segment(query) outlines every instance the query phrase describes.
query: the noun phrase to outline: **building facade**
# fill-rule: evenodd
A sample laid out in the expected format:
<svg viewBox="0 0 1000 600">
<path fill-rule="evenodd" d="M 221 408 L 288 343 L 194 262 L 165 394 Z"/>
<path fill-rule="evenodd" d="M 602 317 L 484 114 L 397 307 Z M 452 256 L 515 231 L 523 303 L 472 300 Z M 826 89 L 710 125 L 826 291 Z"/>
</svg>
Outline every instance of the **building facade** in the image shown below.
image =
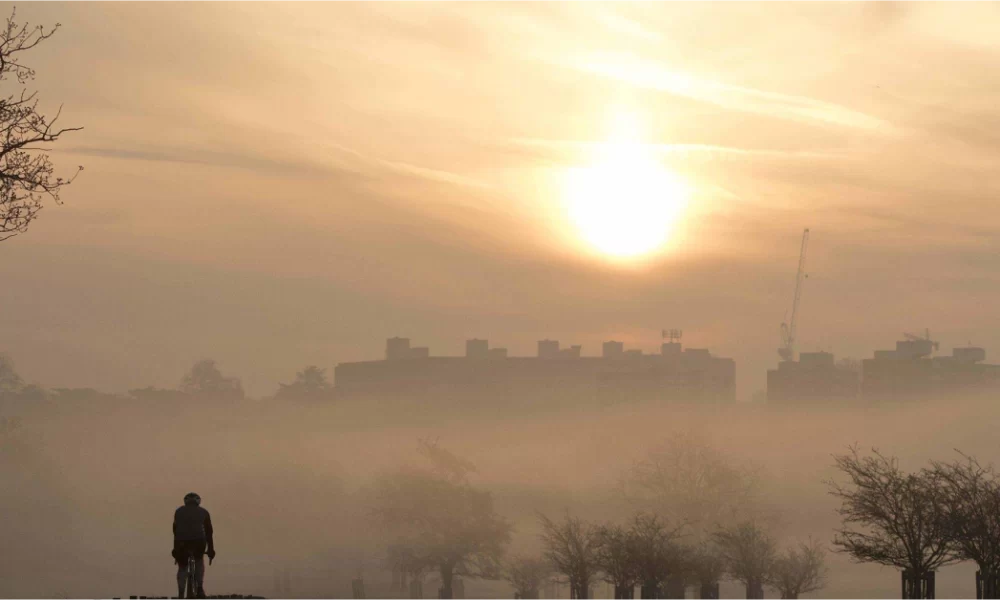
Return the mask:
<svg viewBox="0 0 1000 600">
<path fill-rule="evenodd" d="M 860 377 L 856 370 L 837 365 L 833 354 L 825 352 L 804 353 L 800 354 L 798 361 L 781 361 L 776 369 L 767 371 L 767 403 L 783 405 L 813 404 L 817 402 L 848 401 L 857 399 L 860 391 Z"/>
<path fill-rule="evenodd" d="M 728 403 L 735 402 L 735 363 L 732 359 L 715 357 L 704 349 L 682 349 L 679 343 L 664 343 L 659 354 L 645 354 L 636 350 L 625 350 L 622 342 L 605 342 L 600 357 L 582 356 L 582 347 L 577 344 L 563 349 L 557 340 L 539 340 L 537 357 L 509 357 L 505 348 L 489 348 L 488 340 L 468 340 L 464 357 L 437 357 L 422 349 L 412 348 L 407 338 L 392 338 L 387 341 L 386 360 L 342 363 L 335 368 L 335 386 L 339 395 L 346 397 L 379 396 L 423 396 L 468 398 L 489 397 L 499 401 L 547 401 L 554 398 L 563 398 L 570 402 L 607 404 L 635 401 L 655 401 Z"/>
<path fill-rule="evenodd" d="M 897 400 L 954 394 L 973 394 L 989 391 L 1000 391 L 1000 365 L 985 364 L 986 353 L 982 347 L 962 347 L 954 348 L 951 356 L 931 356 L 934 343 L 927 340 L 909 340 L 897 342 L 895 350 L 876 351 L 873 358 L 862 360 L 862 393 L 866 400 Z"/>
</svg>

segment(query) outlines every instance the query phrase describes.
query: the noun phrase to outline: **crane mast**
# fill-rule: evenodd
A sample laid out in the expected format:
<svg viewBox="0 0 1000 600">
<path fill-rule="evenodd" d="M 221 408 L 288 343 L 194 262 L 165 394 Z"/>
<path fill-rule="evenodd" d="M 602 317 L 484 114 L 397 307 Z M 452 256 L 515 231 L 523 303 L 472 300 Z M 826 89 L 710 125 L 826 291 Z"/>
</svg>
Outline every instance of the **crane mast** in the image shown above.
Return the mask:
<svg viewBox="0 0 1000 600">
<path fill-rule="evenodd" d="M 782 341 L 782 345 L 778 350 L 779 355 L 783 360 L 794 361 L 796 357 L 795 351 L 797 318 L 798 308 L 801 294 L 802 282 L 805 276 L 804 270 L 807 245 L 809 236 L 809 230 L 807 227 L 803 233 L 801 244 L 792 310 L 790 322 L 783 322 L 781 326 Z"/>
</svg>

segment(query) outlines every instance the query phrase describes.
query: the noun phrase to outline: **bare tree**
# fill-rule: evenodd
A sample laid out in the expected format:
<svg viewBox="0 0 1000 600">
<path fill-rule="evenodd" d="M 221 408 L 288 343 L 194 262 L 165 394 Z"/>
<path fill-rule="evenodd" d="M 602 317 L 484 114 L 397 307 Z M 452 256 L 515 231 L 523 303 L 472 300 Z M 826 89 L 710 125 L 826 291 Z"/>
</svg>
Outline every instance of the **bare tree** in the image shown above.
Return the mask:
<svg viewBox="0 0 1000 600">
<path fill-rule="evenodd" d="M 1000 598 L 1000 494 L 1000 481 L 992 466 L 982 467 L 975 458 L 962 455 L 964 460 L 951 463 L 932 462 L 930 475 L 944 493 L 944 501 L 946 526 L 957 546 L 957 552 L 961 559 L 974 561 L 979 568 L 977 589 L 979 598 Z"/>
<path fill-rule="evenodd" d="M 24 382 L 20 375 L 16 371 L 13 360 L 4 354 L 0 354 L 0 396 L 19 393 L 24 388 Z"/>
<path fill-rule="evenodd" d="M 326 378 L 325 370 L 315 366 L 308 366 L 302 371 L 297 373 L 295 381 L 289 384 L 279 384 L 279 389 L 275 396 L 278 399 L 289 400 L 321 401 L 330 399 L 332 387 Z"/>
<path fill-rule="evenodd" d="M 727 573 L 733 578 L 746 586 L 746 598 L 763 598 L 763 586 L 772 570 L 776 557 L 776 545 L 769 533 L 754 521 L 746 521 L 741 523 L 723 528 L 713 534 L 713 538 L 719 549 Z"/>
<path fill-rule="evenodd" d="M 719 581 L 725 573 L 725 562 L 717 546 L 713 543 L 706 541 L 702 541 L 690 550 L 688 560 L 688 570 L 699 586 L 699 596 L 704 599 L 717 599 L 719 595 Z"/>
<path fill-rule="evenodd" d="M 658 598 L 662 596 L 664 586 L 670 578 L 682 575 L 683 561 L 681 549 L 677 543 L 682 527 L 669 528 L 666 521 L 657 516 L 639 512 L 633 519 L 631 531 L 635 546 L 636 570 L 642 598 Z"/>
<path fill-rule="evenodd" d="M 541 537 L 545 550 L 544 555 L 550 562 L 554 570 L 566 576 L 570 587 L 571 598 L 584 600 L 589 597 L 589 590 L 591 583 L 597 572 L 597 551 L 598 547 L 596 529 L 590 524 L 567 514 L 562 522 L 556 523 L 544 515 L 539 515 L 543 530 Z"/>
<path fill-rule="evenodd" d="M 223 399 L 235 399 L 239 400 L 244 398 L 244 392 L 239 378 L 226 377 L 221 373 L 214 360 L 206 359 L 195 362 L 190 371 L 183 377 L 180 387 L 180 391 L 186 394 Z"/>
<path fill-rule="evenodd" d="M 551 565 L 545 560 L 520 556 L 515 556 L 508 560 L 504 569 L 504 576 L 514 589 L 517 598 L 530 600 L 539 598 L 539 589 L 551 572 Z"/>
<path fill-rule="evenodd" d="M 821 589 L 825 584 L 826 569 L 825 564 L 825 552 L 820 544 L 816 541 L 811 540 L 794 547 L 790 548 L 775 560 L 769 579 L 770 585 L 778 590 L 782 599 L 797 599 L 800 595 Z"/>
<path fill-rule="evenodd" d="M 501 576 L 500 561 L 512 530 L 510 522 L 495 513 L 492 496 L 488 491 L 478 490 L 464 477 L 444 476 L 438 468 L 404 468 L 381 476 L 374 486 L 372 515 L 392 540 L 391 546 L 407 557 L 407 567 L 411 573 L 420 573 L 431 568 L 439 573 L 442 583 L 441 596 L 452 599 L 454 576 L 463 576 L 497 579 Z M 423 448 L 431 448 L 431 456 L 451 455 L 436 444 L 424 443 Z"/>
<path fill-rule="evenodd" d="M 50 29 L 15 22 L 16 10 L 12 11 L 0 33 L 0 83 L 14 79 L 21 89 L 0 99 L 0 241 L 25 231 L 41 209 L 45 198 L 60 204 L 60 189 L 73 181 L 82 167 L 70 178 L 57 177 L 48 153 L 48 145 L 58 140 L 62 134 L 83 129 L 56 127 L 62 108 L 51 119 L 39 112 L 37 92 L 28 92 L 24 85 L 35 77 L 35 71 L 22 62 L 23 54 L 53 36 L 60 26 L 58 23 Z"/>
<path fill-rule="evenodd" d="M 850 480 L 846 485 L 829 481 L 830 493 L 842 501 L 838 512 L 845 522 L 834 539 L 834 545 L 858 562 L 869 562 L 898 568 L 904 571 L 904 598 L 922 598 L 934 593 L 929 583 L 932 571 L 957 561 L 956 548 L 946 524 L 946 495 L 934 478 L 925 472 L 904 473 L 895 458 L 887 457 L 875 450 L 871 456 L 861 456 L 856 447 L 851 447 L 849 454 L 835 456 L 836 467 Z"/>
<path fill-rule="evenodd" d="M 736 464 L 718 451 L 695 438 L 682 436 L 674 438 L 663 447 L 649 453 L 645 459 L 636 464 L 626 476 L 623 485 L 626 496 L 634 503 L 650 511 L 668 518 L 673 522 L 687 524 L 696 539 L 702 539 L 718 525 L 732 524 L 749 518 L 757 508 L 758 484 L 756 471 L 748 466 Z"/>
<path fill-rule="evenodd" d="M 598 527 L 596 533 L 597 547 L 596 564 L 606 582 L 613 586 L 615 599 L 630 599 L 634 597 L 634 588 L 638 580 L 638 550 L 634 532 L 620 525 L 609 525 Z"/>
</svg>

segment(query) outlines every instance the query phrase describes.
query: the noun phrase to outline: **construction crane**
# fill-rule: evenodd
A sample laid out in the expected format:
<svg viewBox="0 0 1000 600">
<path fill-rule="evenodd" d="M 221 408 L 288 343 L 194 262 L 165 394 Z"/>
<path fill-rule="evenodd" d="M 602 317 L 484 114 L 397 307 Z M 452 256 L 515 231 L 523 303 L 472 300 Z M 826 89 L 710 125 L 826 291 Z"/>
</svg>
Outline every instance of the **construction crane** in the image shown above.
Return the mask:
<svg viewBox="0 0 1000 600">
<path fill-rule="evenodd" d="M 790 322 L 782 322 L 781 329 L 782 346 L 778 350 L 779 357 L 786 361 L 794 361 L 796 357 L 795 347 L 796 339 L 797 314 L 801 293 L 803 279 L 807 277 L 804 271 L 806 252 L 810 229 L 806 228 L 803 233 L 801 244 L 793 303 Z"/>
</svg>

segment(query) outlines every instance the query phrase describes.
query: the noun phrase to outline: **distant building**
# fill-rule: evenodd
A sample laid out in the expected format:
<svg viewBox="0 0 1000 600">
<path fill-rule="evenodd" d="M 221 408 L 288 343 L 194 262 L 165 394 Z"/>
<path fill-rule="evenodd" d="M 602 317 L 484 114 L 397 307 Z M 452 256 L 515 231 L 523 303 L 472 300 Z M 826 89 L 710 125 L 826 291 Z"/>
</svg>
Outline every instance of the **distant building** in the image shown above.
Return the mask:
<svg viewBox="0 0 1000 600">
<path fill-rule="evenodd" d="M 577 404 L 584 402 L 613 403 L 645 400 L 686 402 L 735 402 L 735 362 L 731 359 L 714 357 L 705 349 L 681 349 L 679 342 L 664 344 L 661 353 L 645 355 L 639 350 L 625 350 L 622 342 L 604 342 L 601 357 L 585 357 L 579 344 L 561 349 L 557 340 L 539 340 L 537 357 L 509 357 L 505 348 L 489 348 L 488 340 L 467 340 L 465 357 L 431 357 L 426 348 L 411 348 L 408 338 L 392 338 L 387 341 L 386 360 L 338 364 L 334 373 L 336 389 L 341 396 L 452 396 L 467 402 L 483 396 L 502 401 L 547 401 L 558 397 Z"/>
<path fill-rule="evenodd" d="M 611 359 L 623 357 L 623 343 L 618 341 L 607 341 L 602 344 L 602 357 Z"/>
<path fill-rule="evenodd" d="M 466 341 L 466 351 L 465 356 L 468 358 L 487 358 L 489 355 L 489 347 L 488 340 L 472 339 Z"/>
<path fill-rule="evenodd" d="M 679 342 L 662 344 L 660 354 L 643 354 L 641 350 L 624 350 L 625 361 L 604 360 L 602 369 L 597 373 L 598 399 L 601 404 L 613 404 L 637 401 L 685 402 L 706 403 L 735 403 L 735 360 L 712 356 L 708 350 L 689 348 L 682 351 Z"/>
<path fill-rule="evenodd" d="M 429 348 L 425 347 L 410 347 L 410 339 L 395 337 L 387 339 L 386 346 L 386 360 L 392 361 L 419 358 L 427 358 L 429 355 Z"/>
<path fill-rule="evenodd" d="M 558 356 L 562 358 L 580 358 L 581 356 L 582 347 L 578 345 L 575 345 L 568 348 L 562 349 L 559 352 Z"/>
<path fill-rule="evenodd" d="M 857 398 L 859 393 L 859 375 L 855 370 L 838 366 L 835 362 L 833 354 L 825 352 L 802 352 L 798 361 L 781 361 L 776 369 L 767 371 L 767 388 L 766 397 L 768 403 L 788 405 L 810 404 L 816 401 L 852 400 Z"/>
<path fill-rule="evenodd" d="M 537 354 L 538 358 L 558 358 L 559 354 L 560 346 L 558 341 L 548 340 L 542 340 L 537 343 Z"/>
<path fill-rule="evenodd" d="M 961 393 L 974 393 L 987 390 L 1000 390 L 1000 365 L 982 364 L 987 355 L 982 347 L 964 347 L 954 348 L 951 356 L 931 357 L 934 347 L 930 340 L 909 340 L 897 342 L 895 350 L 876 351 L 873 358 L 862 360 L 862 393 L 866 400 L 895 399 L 905 399 Z"/>
<path fill-rule="evenodd" d="M 395 338 L 389 338 L 386 342 L 386 360 L 397 360 L 407 358 L 409 358 L 410 346 L 410 340 L 406 338 L 393 337 Z"/>
</svg>

